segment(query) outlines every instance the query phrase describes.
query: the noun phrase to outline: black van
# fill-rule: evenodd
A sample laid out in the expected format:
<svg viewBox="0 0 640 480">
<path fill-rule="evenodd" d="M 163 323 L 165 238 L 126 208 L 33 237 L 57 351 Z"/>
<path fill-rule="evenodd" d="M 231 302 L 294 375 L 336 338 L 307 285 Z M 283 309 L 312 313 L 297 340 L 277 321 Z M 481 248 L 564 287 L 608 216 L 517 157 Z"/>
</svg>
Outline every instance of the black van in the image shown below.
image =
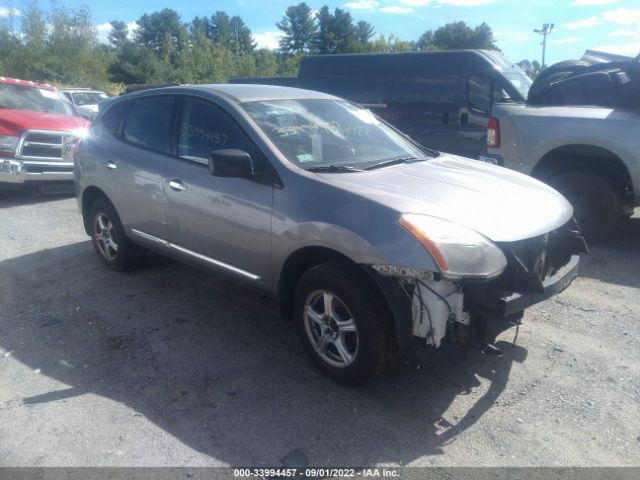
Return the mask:
<svg viewBox="0 0 640 480">
<path fill-rule="evenodd" d="M 531 81 L 522 70 L 497 51 L 479 50 L 450 50 L 444 51 L 401 53 L 320 55 L 308 56 L 302 59 L 295 86 L 329 93 L 346 98 L 367 107 L 425 146 L 451 153 L 477 158 L 484 146 L 491 104 L 495 101 L 525 102 Z M 255 82 L 250 79 L 233 79 L 232 83 Z M 266 83 L 279 84 L 277 77 Z M 286 85 L 292 87 L 290 76 Z"/>
</svg>

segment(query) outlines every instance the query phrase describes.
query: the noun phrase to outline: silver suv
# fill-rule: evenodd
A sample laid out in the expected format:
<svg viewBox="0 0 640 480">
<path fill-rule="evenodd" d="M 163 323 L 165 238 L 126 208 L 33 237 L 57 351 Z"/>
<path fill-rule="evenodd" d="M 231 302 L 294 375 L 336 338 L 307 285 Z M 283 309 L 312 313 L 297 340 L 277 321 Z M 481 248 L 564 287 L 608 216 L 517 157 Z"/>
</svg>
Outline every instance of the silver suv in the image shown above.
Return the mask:
<svg viewBox="0 0 640 480">
<path fill-rule="evenodd" d="M 254 85 L 204 85 L 152 89 L 106 101 L 85 140 L 75 149 L 75 188 L 85 227 L 102 262 L 125 271 L 148 249 L 210 269 L 260 288 L 279 299 L 283 317 L 294 321 L 304 345 L 321 370 L 348 384 L 365 384 L 393 364 L 399 353 L 412 354 L 415 339 L 434 347 L 478 336 L 489 347 L 501 331 L 520 322 L 524 308 L 565 288 L 577 276 L 578 254 L 587 250 L 566 200 L 550 187 L 516 172 L 425 149 L 363 108 L 329 95 L 299 89 Z"/>
</svg>

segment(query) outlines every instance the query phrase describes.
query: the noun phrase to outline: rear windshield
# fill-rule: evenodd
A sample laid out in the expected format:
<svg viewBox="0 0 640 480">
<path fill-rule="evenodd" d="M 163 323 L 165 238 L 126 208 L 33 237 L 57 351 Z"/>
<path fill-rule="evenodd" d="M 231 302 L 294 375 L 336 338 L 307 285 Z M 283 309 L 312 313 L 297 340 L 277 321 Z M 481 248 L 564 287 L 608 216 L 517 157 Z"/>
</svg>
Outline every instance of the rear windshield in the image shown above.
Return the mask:
<svg viewBox="0 0 640 480">
<path fill-rule="evenodd" d="M 81 93 L 74 93 L 72 94 L 75 104 L 79 106 L 89 105 L 93 105 L 98 104 L 108 98 L 106 94 L 97 92 L 83 92 Z"/>
<path fill-rule="evenodd" d="M 55 91 L 30 86 L 6 84 L 0 84 L 0 108 L 22 110 L 70 115 L 75 115 L 73 108 L 63 95 Z"/>
<path fill-rule="evenodd" d="M 528 93 L 532 83 L 531 79 L 518 67 L 518 70 L 511 70 L 502 72 L 503 75 L 513 86 L 522 96 L 525 101 L 527 99 Z"/>
</svg>

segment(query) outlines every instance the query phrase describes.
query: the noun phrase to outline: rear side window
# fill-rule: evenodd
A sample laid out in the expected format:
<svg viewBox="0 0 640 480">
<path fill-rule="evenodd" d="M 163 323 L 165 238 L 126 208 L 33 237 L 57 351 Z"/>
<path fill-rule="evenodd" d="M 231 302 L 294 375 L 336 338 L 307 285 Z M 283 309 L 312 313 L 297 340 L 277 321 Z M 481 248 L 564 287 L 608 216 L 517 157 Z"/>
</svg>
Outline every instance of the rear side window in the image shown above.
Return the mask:
<svg viewBox="0 0 640 480">
<path fill-rule="evenodd" d="M 164 96 L 160 97 L 151 97 L 135 100 L 128 115 L 124 125 L 123 134 L 124 139 L 130 143 L 144 148 L 163 153 L 169 153 L 170 147 L 170 126 L 174 102 L 174 98 L 169 96 Z"/>
<path fill-rule="evenodd" d="M 120 125 L 123 118 L 126 113 L 129 106 L 131 102 L 120 102 L 112 107 L 106 112 L 102 118 L 102 124 L 104 128 L 112 134 L 115 134 L 117 130 Z"/>
<path fill-rule="evenodd" d="M 491 92 L 492 80 L 490 77 L 482 75 L 472 75 L 468 77 L 467 90 L 467 95 L 469 106 L 475 110 L 484 113 L 489 113 L 491 106 Z"/>
</svg>

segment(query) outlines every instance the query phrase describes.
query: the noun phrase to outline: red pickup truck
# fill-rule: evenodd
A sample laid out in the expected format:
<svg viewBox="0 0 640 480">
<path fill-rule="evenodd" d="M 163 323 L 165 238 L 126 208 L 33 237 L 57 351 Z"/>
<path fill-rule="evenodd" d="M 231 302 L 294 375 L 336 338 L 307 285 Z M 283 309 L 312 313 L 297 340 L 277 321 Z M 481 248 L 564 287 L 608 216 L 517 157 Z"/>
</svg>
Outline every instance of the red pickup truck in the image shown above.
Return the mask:
<svg viewBox="0 0 640 480">
<path fill-rule="evenodd" d="M 0 189 L 22 189 L 26 188 L 40 190 L 46 187 L 71 184 L 73 176 L 73 162 L 63 156 L 64 145 L 71 145 L 87 133 L 90 122 L 83 118 L 57 89 L 49 85 L 4 77 L 0 77 Z"/>
</svg>

